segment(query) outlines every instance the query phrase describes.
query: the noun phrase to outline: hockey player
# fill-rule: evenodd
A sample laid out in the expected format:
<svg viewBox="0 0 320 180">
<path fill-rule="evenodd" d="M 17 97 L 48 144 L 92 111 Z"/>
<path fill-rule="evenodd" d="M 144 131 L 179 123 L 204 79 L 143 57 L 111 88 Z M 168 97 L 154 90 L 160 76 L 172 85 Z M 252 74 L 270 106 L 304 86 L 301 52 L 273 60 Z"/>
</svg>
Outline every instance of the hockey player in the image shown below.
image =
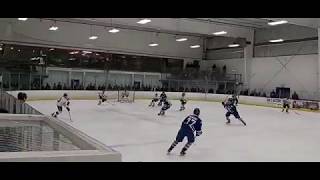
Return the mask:
<svg viewBox="0 0 320 180">
<path fill-rule="evenodd" d="M 194 134 L 196 131 L 196 136 L 200 136 L 202 133 L 202 121 L 199 117 L 200 113 L 200 109 L 199 108 L 195 108 L 192 115 L 190 115 L 183 120 L 185 121 L 182 122 L 180 130 L 179 130 L 175 140 L 169 148 L 168 151 L 168 155 L 180 141 L 181 143 L 186 136 L 188 140 L 188 141 L 184 147 L 182 149 L 180 153 L 181 156 L 185 155 L 189 147 L 194 143 L 195 139 L 195 134 Z"/>
<path fill-rule="evenodd" d="M 149 103 L 149 107 L 154 107 L 155 105 L 155 101 L 156 103 L 159 99 L 158 95 L 156 92 L 155 95 L 152 100 L 150 104 Z"/>
<path fill-rule="evenodd" d="M 285 108 L 287 113 L 290 111 L 288 111 L 290 107 L 290 103 L 288 98 L 284 98 L 286 99 L 283 99 L 283 105 L 282 112 L 284 112 Z"/>
<path fill-rule="evenodd" d="M 167 96 L 164 91 L 160 94 L 160 100 L 158 104 L 158 106 L 162 106 L 162 104 L 167 98 Z"/>
<path fill-rule="evenodd" d="M 184 110 L 185 109 L 185 105 L 187 102 L 186 98 L 185 97 L 185 92 L 183 92 L 181 97 L 180 100 L 181 104 L 180 111 Z"/>
<path fill-rule="evenodd" d="M 238 104 L 238 99 L 236 95 L 234 95 L 236 94 L 232 95 L 232 102 L 236 107 Z"/>
<path fill-rule="evenodd" d="M 163 106 L 158 114 L 160 117 L 160 115 L 164 115 L 166 110 L 168 110 L 172 105 L 166 98 L 163 103 Z"/>
<path fill-rule="evenodd" d="M 98 99 L 99 99 L 98 105 L 100 105 L 104 102 L 107 101 L 107 96 L 105 94 L 105 90 L 103 90 L 101 94 L 100 92 L 98 95 Z"/>
<path fill-rule="evenodd" d="M 121 98 L 120 102 L 129 102 L 129 98 L 128 100 L 129 96 L 129 92 L 126 90 L 125 89 L 123 93 L 122 91 Z"/>
<path fill-rule="evenodd" d="M 222 102 L 222 104 L 227 111 L 227 113 L 225 115 L 227 120 L 226 124 L 230 124 L 230 118 L 229 120 L 230 115 L 232 115 L 239 120 L 246 126 L 246 124 L 240 116 L 237 110 L 235 104 L 234 106 L 233 99 L 231 98 L 229 98 L 227 102 Z"/>
<path fill-rule="evenodd" d="M 62 97 L 60 97 L 57 101 L 57 109 L 59 110 L 51 114 L 52 116 L 56 118 L 58 115 L 62 113 L 63 106 L 64 107 L 68 110 L 66 111 L 70 111 L 69 104 L 70 106 L 69 98 L 67 94 L 68 93 L 64 93 Z"/>
</svg>

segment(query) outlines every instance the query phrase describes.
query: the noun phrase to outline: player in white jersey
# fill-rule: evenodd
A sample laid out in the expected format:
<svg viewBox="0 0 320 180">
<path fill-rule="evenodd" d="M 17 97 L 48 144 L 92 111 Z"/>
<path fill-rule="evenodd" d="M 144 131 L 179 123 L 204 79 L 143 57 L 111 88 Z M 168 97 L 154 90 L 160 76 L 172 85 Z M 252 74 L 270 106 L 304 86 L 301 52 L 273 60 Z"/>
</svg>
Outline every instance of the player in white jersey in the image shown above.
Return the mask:
<svg viewBox="0 0 320 180">
<path fill-rule="evenodd" d="M 64 107 L 68 110 L 66 111 L 70 111 L 69 104 L 70 106 L 69 98 L 67 94 L 68 93 L 64 93 L 62 97 L 60 97 L 57 101 L 57 109 L 59 110 L 51 114 L 52 116 L 56 118 L 58 115 L 62 113 L 63 106 Z"/>
<path fill-rule="evenodd" d="M 185 109 L 185 105 L 187 102 L 186 98 L 185 97 L 185 92 L 183 92 L 181 97 L 180 100 L 181 104 L 180 111 L 183 111 Z"/>
<path fill-rule="evenodd" d="M 98 99 L 99 99 L 98 105 L 100 105 L 104 102 L 107 101 L 107 95 L 105 95 L 105 90 L 103 90 L 101 94 L 100 92 L 98 95 Z"/>
<path fill-rule="evenodd" d="M 282 111 L 283 113 L 285 109 L 287 113 L 290 111 L 288 111 L 290 107 L 290 102 L 288 98 L 284 98 L 286 99 L 283 99 L 283 106 Z"/>
<path fill-rule="evenodd" d="M 156 92 L 155 95 L 152 100 L 150 104 L 149 103 L 149 107 L 154 107 L 155 105 L 155 101 L 156 103 L 159 99 L 158 95 Z"/>
</svg>

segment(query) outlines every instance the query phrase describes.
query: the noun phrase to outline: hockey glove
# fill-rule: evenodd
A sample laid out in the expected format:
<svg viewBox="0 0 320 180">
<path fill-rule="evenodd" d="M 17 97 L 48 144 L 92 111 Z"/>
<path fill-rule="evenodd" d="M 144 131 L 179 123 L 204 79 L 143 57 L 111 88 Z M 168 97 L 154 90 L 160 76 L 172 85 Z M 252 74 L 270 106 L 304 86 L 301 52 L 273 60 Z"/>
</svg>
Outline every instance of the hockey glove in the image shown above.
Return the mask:
<svg viewBox="0 0 320 180">
<path fill-rule="evenodd" d="M 70 104 L 69 100 L 67 103 L 68 107 Z"/>
<path fill-rule="evenodd" d="M 200 136 L 202 133 L 202 131 L 196 131 L 196 136 Z"/>
</svg>

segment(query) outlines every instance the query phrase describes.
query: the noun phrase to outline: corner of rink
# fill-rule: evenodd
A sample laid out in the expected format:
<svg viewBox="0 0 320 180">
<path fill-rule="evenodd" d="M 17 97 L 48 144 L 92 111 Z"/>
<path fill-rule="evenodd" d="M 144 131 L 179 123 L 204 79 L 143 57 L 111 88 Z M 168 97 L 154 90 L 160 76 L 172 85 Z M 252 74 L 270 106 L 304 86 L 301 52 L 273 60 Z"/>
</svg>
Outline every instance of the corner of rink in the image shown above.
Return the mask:
<svg viewBox="0 0 320 180">
<path fill-rule="evenodd" d="M 18 114 L 0 114 L 0 140 L 1 138 L 0 147 L 0 162 L 67 162 L 114 162 L 121 161 L 121 154 L 113 149 L 94 139 L 82 132 L 64 122 L 57 119 L 42 115 Z"/>
</svg>

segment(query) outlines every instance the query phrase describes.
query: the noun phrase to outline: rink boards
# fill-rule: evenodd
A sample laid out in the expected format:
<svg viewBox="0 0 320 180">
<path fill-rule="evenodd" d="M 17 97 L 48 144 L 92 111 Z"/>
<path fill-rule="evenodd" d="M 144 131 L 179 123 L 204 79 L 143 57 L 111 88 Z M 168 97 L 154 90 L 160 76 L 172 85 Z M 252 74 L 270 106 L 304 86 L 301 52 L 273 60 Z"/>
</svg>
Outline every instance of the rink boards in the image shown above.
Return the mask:
<svg viewBox="0 0 320 180">
<path fill-rule="evenodd" d="M 71 99 L 78 100 L 92 100 L 97 99 L 98 94 L 102 91 L 89 91 L 67 90 L 33 90 L 31 91 L 22 91 L 28 94 L 28 101 L 39 100 L 55 100 L 62 96 L 63 93 L 68 93 Z M 258 97 L 250 96 L 239 96 L 239 103 L 241 104 L 262 106 L 271 107 L 281 107 L 281 99 L 275 98 Z M 204 101 L 208 101 L 221 102 L 225 100 L 232 95 L 220 94 L 215 94 L 197 93 L 187 92 L 187 99 L 189 100 Z M 149 91 L 135 91 L 135 99 L 150 99 L 154 96 L 155 92 Z M 170 100 L 178 100 L 181 96 L 181 92 L 165 92 Z M 118 91 L 106 91 L 107 96 L 113 99 L 118 95 Z M 295 102 L 306 103 L 312 103 L 317 105 L 317 110 L 319 110 L 320 102 L 299 100 Z M 9 93 L 16 97 L 20 91 L 10 91 Z M 301 110 L 310 110 L 302 107 Z M 133 94 L 133 91 L 128 93 Z M 159 95 L 162 92 L 158 92 Z"/>
</svg>

